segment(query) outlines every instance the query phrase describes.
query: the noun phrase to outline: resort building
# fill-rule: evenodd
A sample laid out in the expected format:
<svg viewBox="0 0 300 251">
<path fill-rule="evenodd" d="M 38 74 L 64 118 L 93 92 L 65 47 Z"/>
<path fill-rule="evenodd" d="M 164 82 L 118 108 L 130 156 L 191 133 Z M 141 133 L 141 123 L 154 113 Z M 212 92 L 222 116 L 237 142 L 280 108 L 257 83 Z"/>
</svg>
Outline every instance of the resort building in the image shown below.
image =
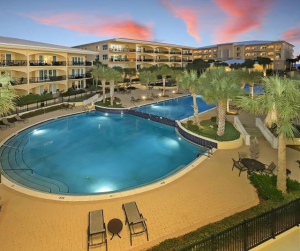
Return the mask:
<svg viewBox="0 0 300 251">
<path fill-rule="evenodd" d="M 106 40 L 92 43 L 75 46 L 75 48 L 79 48 L 85 50 L 89 50 L 98 52 L 100 62 L 111 67 L 134 68 L 138 69 L 155 65 L 167 65 L 171 67 L 185 67 L 188 63 L 192 62 L 193 56 L 193 47 L 177 45 L 155 42 L 138 40 L 119 38 Z"/>
<path fill-rule="evenodd" d="M 31 93 L 36 94 L 51 93 L 55 93 L 59 91 L 67 91 L 71 86 L 75 89 L 80 89 L 86 87 L 86 79 L 91 78 L 91 74 L 87 71 L 92 65 L 92 61 L 87 61 L 87 55 L 92 60 L 96 57 L 97 53 L 91 51 L 83 50 L 62 46 L 19 39 L 0 36 L 0 68 L 1 74 L 6 73 L 15 80 L 12 84 L 18 95 L 25 95 Z"/>
<path fill-rule="evenodd" d="M 258 57 L 266 57 L 270 58 L 273 62 L 271 67 L 275 70 L 286 70 L 286 59 L 293 58 L 293 45 L 285 41 L 246 41 L 242 42 L 236 42 L 219 44 L 208 46 L 196 48 L 193 53 L 194 54 L 193 59 L 202 59 L 207 60 L 211 59 L 220 61 L 224 61 L 232 59 L 255 59 Z"/>
</svg>

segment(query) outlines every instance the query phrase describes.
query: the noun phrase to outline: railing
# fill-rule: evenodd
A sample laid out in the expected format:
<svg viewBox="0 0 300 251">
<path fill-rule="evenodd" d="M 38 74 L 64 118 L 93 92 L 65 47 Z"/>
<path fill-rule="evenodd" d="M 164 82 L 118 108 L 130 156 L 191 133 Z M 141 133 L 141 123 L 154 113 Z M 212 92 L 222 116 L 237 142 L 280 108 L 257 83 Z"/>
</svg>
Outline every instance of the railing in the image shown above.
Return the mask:
<svg viewBox="0 0 300 251">
<path fill-rule="evenodd" d="M 273 135 L 273 134 L 265 125 L 260 118 L 256 118 L 255 120 L 255 124 L 259 129 L 265 138 L 271 145 L 273 148 L 277 149 L 278 147 L 278 141 L 277 137 Z"/>
<path fill-rule="evenodd" d="M 155 51 L 151 50 L 143 50 L 144 53 L 153 53 Z"/>
<path fill-rule="evenodd" d="M 0 67 L 15 66 L 27 66 L 27 61 L 25 60 L 1 60 L 0 63 Z"/>
<path fill-rule="evenodd" d="M 192 55 L 192 53 L 183 52 L 182 55 Z"/>
<path fill-rule="evenodd" d="M 288 204 L 272 210 L 235 226 L 201 241 L 194 243 L 185 248 L 179 249 L 179 251 L 191 251 L 198 250 L 221 251 L 225 250 L 244 251 L 251 249 L 270 239 L 275 239 L 276 236 L 300 224 L 300 199 L 293 201 Z"/>
<path fill-rule="evenodd" d="M 30 77 L 29 79 L 29 83 L 33 83 L 48 82 L 52 82 L 66 80 L 66 75 L 59 75 L 61 76 L 56 76 L 40 77 Z"/>
<path fill-rule="evenodd" d="M 70 66 L 92 66 L 93 65 L 91 61 L 85 61 L 79 62 L 69 61 L 68 64 Z"/>
<path fill-rule="evenodd" d="M 32 66 L 66 66 L 66 61 L 54 61 L 50 62 L 42 60 L 38 60 L 32 61 L 33 60 L 29 61 L 29 65 Z"/>
<path fill-rule="evenodd" d="M 153 59 L 137 59 L 138 62 L 152 62 L 155 60 Z"/>
<path fill-rule="evenodd" d="M 121 59 L 117 58 L 119 59 L 110 59 L 110 62 L 121 62 L 126 61 L 124 62 L 132 61 L 136 61 L 134 59 L 130 59 L 126 58 Z"/>
<path fill-rule="evenodd" d="M 168 59 L 155 59 L 155 62 L 170 62 L 170 60 Z"/>
<path fill-rule="evenodd" d="M 136 52 L 136 50 L 134 49 L 129 49 L 123 48 L 125 49 L 110 49 L 110 52 Z"/>
<path fill-rule="evenodd" d="M 83 74 L 70 75 L 69 74 L 68 79 L 78 79 L 87 78 L 91 78 L 92 77 L 91 73 L 85 73 Z"/>
<path fill-rule="evenodd" d="M 13 76 L 13 81 L 11 81 L 11 83 L 13 86 L 18 85 L 28 84 L 27 83 L 27 78 L 23 77 L 18 78 L 14 77 Z"/>
<path fill-rule="evenodd" d="M 167 51 L 158 51 L 154 50 L 154 53 L 165 54 L 169 54 L 169 52 Z"/>
<path fill-rule="evenodd" d="M 182 62 L 182 60 L 180 59 L 170 59 L 170 62 Z"/>
<path fill-rule="evenodd" d="M 189 60 L 183 59 L 182 62 L 192 62 L 194 60 Z"/>
<path fill-rule="evenodd" d="M 234 125 L 242 135 L 245 143 L 246 145 L 250 145 L 250 136 L 249 134 L 245 129 L 241 122 L 237 116 L 234 116 Z"/>
<path fill-rule="evenodd" d="M 170 51 L 170 54 L 174 54 L 181 55 L 183 53 L 179 52 Z"/>
</svg>

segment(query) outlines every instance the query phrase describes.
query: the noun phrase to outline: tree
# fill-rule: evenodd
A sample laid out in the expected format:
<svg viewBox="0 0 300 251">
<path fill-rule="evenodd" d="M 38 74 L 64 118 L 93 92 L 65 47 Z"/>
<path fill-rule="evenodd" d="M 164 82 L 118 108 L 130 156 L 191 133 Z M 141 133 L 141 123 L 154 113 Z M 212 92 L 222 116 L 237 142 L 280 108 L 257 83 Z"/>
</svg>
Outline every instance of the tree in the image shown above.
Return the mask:
<svg viewBox="0 0 300 251">
<path fill-rule="evenodd" d="M 96 78 L 98 83 L 99 79 L 100 80 L 102 84 L 102 89 L 103 103 L 105 103 L 106 96 L 105 92 L 105 88 L 106 82 L 108 75 L 108 67 L 101 65 L 96 65 L 96 66 L 92 68 L 93 79 L 94 78 Z"/>
<path fill-rule="evenodd" d="M 249 70 L 254 68 L 255 61 L 251 59 L 245 59 L 244 63 L 243 64 L 246 69 L 248 69 L 249 73 L 251 71 Z"/>
<path fill-rule="evenodd" d="M 201 74 L 202 73 L 208 68 L 210 67 L 210 64 L 206 61 L 205 61 L 202 59 L 194 59 L 192 63 L 188 64 L 186 68 L 188 70 L 195 70 Z"/>
<path fill-rule="evenodd" d="M 148 91 L 149 93 L 149 89 L 148 87 L 149 83 L 156 81 L 157 77 L 155 72 L 147 71 L 143 70 L 145 71 L 140 72 L 139 74 L 139 78 L 141 82 L 142 83 L 146 85 L 146 88 L 147 92 L 146 90 L 147 99 L 149 98 Z"/>
<path fill-rule="evenodd" d="M 165 65 L 161 65 L 163 66 L 157 66 L 155 69 L 154 67 L 156 75 L 158 76 L 158 75 L 162 76 L 163 84 L 163 92 L 162 96 L 165 96 L 165 85 L 167 76 L 171 76 L 172 74 L 172 70 L 169 66 Z"/>
<path fill-rule="evenodd" d="M 198 90 L 200 83 L 201 79 L 200 81 L 201 76 L 199 76 L 196 70 L 192 70 L 188 71 L 185 71 L 183 75 L 178 83 L 181 89 L 187 89 L 191 94 L 193 98 L 193 102 L 194 116 L 195 122 L 198 127 L 200 127 L 200 122 L 198 116 L 198 110 L 197 99 Z"/>
<path fill-rule="evenodd" d="M 253 98 L 254 85 L 255 83 L 259 83 L 261 82 L 261 78 L 262 76 L 260 72 L 250 72 L 242 70 L 234 70 L 233 73 L 237 79 L 241 84 L 242 88 L 244 88 L 245 84 L 248 83 L 250 88 L 250 97 Z"/>
<path fill-rule="evenodd" d="M 232 69 L 236 69 L 234 70 L 240 69 L 244 67 L 244 65 L 239 63 L 233 63 L 232 65 L 231 63 L 229 67 Z"/>
<path fill-rule="evenodd" d="M 125 75 L 125 77 L 129 77 L 130 81 L 130 87 L 132 83 L 132 78 L 137 75 L 137 70 L 134 68 L 126 68 L 124 69 Z"/>
<path fill-rule="evenodd" d="M 124 73 L 124 69 L 122 67 L 118 66 L 115 66 L 111 68 L 117 71 L 122 75 Z"/>
<path fill-rule="evenodd" d="M 215 67 L 225 67 L 229 65 L 225 62 L 216 62 L 212 65 Z"/>
<path fill-rule="evenodd" d="M 184 73 L 183 69 L 181 68 L 179 69 L 173 69 L 172 77 L 175 79 L 177 86 L 177 91 L 175 92 L 179 93 L 179 85 L 178 83 L 182 77 Z"/>
<path fill-rule="evenodd" d="M 220 136 L 224 135 L 225 129 L 226 115 L 226 111 L 227 103 L 229 98 L 234 98 L 239 95 L 243 92 L 240 87 L 240 84 L 237 79 L 233 72 L 226 72 L 225 68 L 218 67 L 220 68 L 214 68 L 209 71 L 204 73 L 204 75 L 199 86 L 199 90 L 204 100 L 208 103 L 217 105 L 217 117 L 218 129 L 217 134 Z"/>
<path fill-rule="evenodd" d="M 107 68 L 107 72 L 106 76 L 108 81 L 109 79 L 110 87 L 110 105 L 113 106 L 114 97 L 114 93 L 115 81 L 121 81 L 123 80 L 122 75 L 120 72 L 121 71 L 116 70 L 115 67 L 113 68 Z"/>
<path fill-rule="evenodd" d="M 278 135 L 278 163 L 277 184 L 277 188 L 285 194 L 286 192 L 286 139 L 293 138 L 295 133 L 297 130 L 291 121 L 299 117 L 300 111 L 300 107 L 299 103 L 300 97 L 299 81 L 289 79 L 285 78 L 281 78 L 277 75 L 270 77 L 265 77 L 261 80 L 264 87 L 265 93 L 266 94 L 257 96 L 252 99 L 248 97 L 241 97 L 238 101 L 238 106 L 245 111 L 258 115 L 263 115 L 267 114 L 265 121 L 265 124 L 269 127 L 276 123 L 276 132 Z"/>
<path fill-rule="evenodd" d="M 0 116 L 4 116 L 9 114 L 9 112 L 15 108 L 15 101 L 17 97 L 17 96 L 14 92 L 11 82 L 15 82 L 14 79 L 8 76 L 7 73 L 5 73 L 0 76 Z"/>
<path fill-rule="evenodd" d="M 273 61 L 269 58 L 263 57 L 257 57 L 256 61 L 257 61 L 258 64 L 263 66 L 263 75 L 265 78 L 266 74 L 267 66 L 271 64 L 272 62 Z"/>
</svg>

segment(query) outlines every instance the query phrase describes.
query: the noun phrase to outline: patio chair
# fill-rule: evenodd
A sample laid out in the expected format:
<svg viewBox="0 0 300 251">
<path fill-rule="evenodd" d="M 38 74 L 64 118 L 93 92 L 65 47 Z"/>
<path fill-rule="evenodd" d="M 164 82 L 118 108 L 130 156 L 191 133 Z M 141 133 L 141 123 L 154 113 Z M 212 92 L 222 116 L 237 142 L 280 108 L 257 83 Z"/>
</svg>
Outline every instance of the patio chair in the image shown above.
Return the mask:
<svg viewBox="0 0 300 251">
<path fill-rule="evenodd" d="M 4 130 L 7 129 L 8 126 L 3 124 L 2 126 L 0 123 L 0 130 Z"/>
<path fill-rule="evenodd" d="M 14 117 L 16 121 L 26 123 L 30 122 L 29 121 L 26 117 L 25 119 L 22 118 L 18 115 L 17 115 Z"/>
<path fill-rule="evenodd" d="M 98 246 L 105 243 L 106 247 L 106 251 L 107 249 L 107 242 L 106 227 L 104 221 L 103 212 L 102 208 L 101 210 L 98 210 L 89 212 L 89 223 L 87 232 L 88 234 L 88 243 L 87 250 L 89 250 L 89 247 L 92 246 Z M 101 235 L 101 240 L 101 241 L 94 243 L 93 242 L 93 236 L 96 235 Z M 100 236 L 98 236 L 99 237 L 100 239 Z"/>
<path fill-rule="evenodd" d="M 61 110 L 66 110 L 68 107 L 68 105 L 64 103 L 62 103 L 61 106 Z"/>
<path fill-rule="evenodd" d="M 272 174 L 276 167 L 277 167 L 274 162 L 271 162 L 270 165 L 267 166 L 266 164 L 267 168 L 262 171 L 268 174 Z"/>
<path fill-rule="evenodd" d="M 139 102 L 142 100 L 138 98 L 136 100 L 132 95 L 131 100 L 132 103 Z"/>
<path fill-rule="evenodd" d="M 76 107 L 76 104 L 74 103 L 71 104 L 71 103 L 67 105 L 67 109 L 70 110 Z"/>
<path fill-rule="evenodd" d="M 240 170 L 239 175 L 240 177 L 241 172 L 244 171 L 248 171 L 248 168 L 244 166 L 241 165 L 239 161 L 237 161 L 232 158 L 233 162 L 232 172 L 234 168 L 235 167 Z"/>
<path fill-rule="evenodd" d="M 126 91 L 125 89 L 125 94 L 131 94 L 131 89 L 127 89 Z"/>
<path fill-rule="evenodd" d="M 148 235 L 148 231 L 146 223 L 146 220 L 141 213 L 140 213 L 136 204 L 136 202 L 130 202 L 122 205 L 122 209 L 124 210 L 126 218 L 125 221 L 125 226 L 127 223 L 130 231 L 130 243 L 132 246 L 132 235 L 135 235 L 140 234 L 144 232 L 146 232 L 147 237 L 147 241 L 149 241 Z M 137 227 L 139 227 L 138 230 L 140 231 L 136 231 Z"/>
<path fill-rule="evenodd" d="M 239 160 L 245 158 L 249 157 L 247 156 L 249 155 L 245 152 L 238 152 L 239 158 Z"/>
<path fill-rule="evenodd" d="M 9 127 L 13 127 L 16 125 L 13 123 L 7 122 L 9 121 L 5 118 L 3 118 L 2 121 L 3 124 Z"/>
</svg>

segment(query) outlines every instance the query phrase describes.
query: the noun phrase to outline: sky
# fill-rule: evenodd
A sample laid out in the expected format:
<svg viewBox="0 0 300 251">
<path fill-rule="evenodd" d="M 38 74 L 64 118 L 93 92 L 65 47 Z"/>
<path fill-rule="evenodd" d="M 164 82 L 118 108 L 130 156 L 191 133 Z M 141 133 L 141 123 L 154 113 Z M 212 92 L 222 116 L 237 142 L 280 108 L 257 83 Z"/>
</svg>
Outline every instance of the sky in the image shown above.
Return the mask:
<svg viewBox="0 0 300 251">
<path fill-rule="evenodd" d="M 69 46 L 73 46 L 113 38 L 128 38 L 155 41 L 197 47 L 205 46 L 217 43 L 253 40 L 284 40 L 296 46 L 294 56 L 300 55 L 300 0 L 84 0 L 80 1 L 74 0 L 0 0 L 1 5 L 0 16 L 0 35 L 4 36 Z"/>
</svg>

